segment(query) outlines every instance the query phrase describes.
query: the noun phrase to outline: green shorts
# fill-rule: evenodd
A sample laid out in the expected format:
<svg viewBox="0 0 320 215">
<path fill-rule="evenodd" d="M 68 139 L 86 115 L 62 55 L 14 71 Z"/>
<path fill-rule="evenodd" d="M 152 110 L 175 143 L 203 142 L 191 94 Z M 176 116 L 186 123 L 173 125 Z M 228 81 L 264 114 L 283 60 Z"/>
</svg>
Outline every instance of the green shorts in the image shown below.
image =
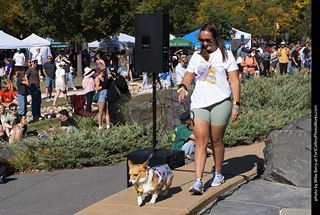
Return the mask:
<svg viewBox="0 0 320 215">
<path fill-rule="evenodd" d="M 207 107 L 203 108 L 197 108 L 191 109 L 191 118 L 196 118 L 203 119 L 209 122 L 213 125 L 219 126 L 228 124 L 229 119 L 231 114 L 232 107 L 232 103 L 230 98 L 227 98 L 227 99 Z"/>
</svg>

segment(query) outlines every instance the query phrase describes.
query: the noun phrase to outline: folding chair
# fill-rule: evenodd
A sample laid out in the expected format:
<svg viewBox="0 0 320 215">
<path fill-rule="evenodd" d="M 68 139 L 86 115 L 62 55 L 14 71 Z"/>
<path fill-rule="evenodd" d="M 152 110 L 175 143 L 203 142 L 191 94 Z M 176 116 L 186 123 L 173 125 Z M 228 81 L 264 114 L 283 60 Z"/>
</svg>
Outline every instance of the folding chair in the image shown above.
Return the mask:
<svg viewBox="0 0 320 215">
<path fill-rule="evenodd" d="M 80 117 L 78 121 L 79 122 L 82 118 L 83 116 L 88 117 L 90 117 L 96 114 L 94 113 L 89 113 L 85 111 L 84 106 L 86 100 L 85 95 L 73 95 L 75 96 L 71 96 L 71 105 L 74 111 L 75 116 L 76 115 L 79 115 Z"/>
</svg>

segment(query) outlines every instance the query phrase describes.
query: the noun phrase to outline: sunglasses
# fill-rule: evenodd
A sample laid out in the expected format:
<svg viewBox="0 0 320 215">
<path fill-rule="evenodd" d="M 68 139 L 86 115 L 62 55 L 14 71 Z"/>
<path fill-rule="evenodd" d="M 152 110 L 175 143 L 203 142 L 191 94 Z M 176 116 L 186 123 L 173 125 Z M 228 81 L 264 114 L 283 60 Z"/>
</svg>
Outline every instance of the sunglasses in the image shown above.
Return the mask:
<svg viewBox="0 0 320 215">
<path fill-rule="evenodd" d="M 11 111 L 16 111 L 18 109 L 11 109 Z"/>
<path fill-rule="evenodd" d="M 202 44 L 205 40 L 205 42 L 209 43 L 213 42 L 214 38 L 209 39 L 205 39 L 199 38 L 199 40 Z"/>
</svg>

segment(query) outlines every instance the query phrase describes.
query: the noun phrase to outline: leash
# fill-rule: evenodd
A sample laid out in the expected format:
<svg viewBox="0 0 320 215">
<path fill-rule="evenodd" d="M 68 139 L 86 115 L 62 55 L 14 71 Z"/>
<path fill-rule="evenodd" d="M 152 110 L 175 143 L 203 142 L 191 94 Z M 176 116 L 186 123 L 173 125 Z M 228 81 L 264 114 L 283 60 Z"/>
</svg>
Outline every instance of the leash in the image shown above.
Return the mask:
<svg viewBox="0 0 320 215">
<path fill-rule="evenodd" d="M 165 129 L 157 143 L 153 151 L 150 155 L 147 160 L 148 162 L 146 163 L 149 163 L 150 159 L 153 157 L 154 153 L 154 152 L 157 148 L 166 132 L 169 127 L 169 126 L 174 118 L 174 117 L 176 114 L 178 110 L 182 103 L 186 106 L 185 107 L 186 111 L 189 111 L 190 110 L 190 106 L 189 104 L 189 109 L 185 101 L 184 100 L 180 100 L 180 101 L 171 118 Z"/>
</svg>

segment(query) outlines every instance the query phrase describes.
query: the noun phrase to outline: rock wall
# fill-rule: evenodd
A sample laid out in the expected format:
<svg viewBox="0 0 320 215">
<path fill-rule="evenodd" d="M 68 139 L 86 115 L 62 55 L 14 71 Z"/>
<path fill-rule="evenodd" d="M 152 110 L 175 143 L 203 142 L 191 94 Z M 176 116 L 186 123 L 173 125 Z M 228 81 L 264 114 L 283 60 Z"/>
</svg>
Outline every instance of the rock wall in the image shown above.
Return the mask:
<svg viewBox="0 0 320 215">
<path fill-rule="evenodd" d="M 273 181 L 296 186 L 311 187 L 311 114 L 298 118 L 296 118 L 281 130 L 275 130 L 270 133 L 265 141 L 266 147 L 264 148 L 264 152 L 266 168 L 262 177 L 264 180 Z"/>
<path fill-rule="evenodd" d="M 131 100 L 128 105 L 127 114 L 127 121 L 130 125 L 136 122 L 140 124 L 147 124 L 153 122 L 152 93 L 150 94 L 143 94 L 136 97 Z M 165 90 L 157 91 L 157 99 L 156 106 L 157 120 L 161 116 L 161 121 L 165 123 L 170 120 L 175 110 L 179 103 L 178 98 L 178 94 L 176 88 L 171 90 Z M 173 126 L 177 125 L 180 121 L 180 114 L 184 112 L 186 107 L 182 104 L 173 120 L 171 125 Z"/>
</svg>

